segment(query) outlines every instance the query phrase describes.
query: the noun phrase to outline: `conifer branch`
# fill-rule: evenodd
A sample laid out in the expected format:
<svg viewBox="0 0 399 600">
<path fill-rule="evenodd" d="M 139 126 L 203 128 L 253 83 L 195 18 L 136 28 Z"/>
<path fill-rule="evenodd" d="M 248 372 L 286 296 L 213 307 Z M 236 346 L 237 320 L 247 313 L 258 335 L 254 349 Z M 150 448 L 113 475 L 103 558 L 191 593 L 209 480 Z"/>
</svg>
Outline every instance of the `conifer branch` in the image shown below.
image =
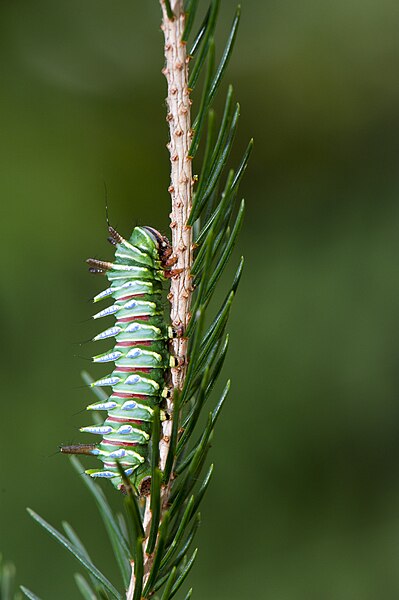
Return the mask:
<svg viewBox="0 0 399 600">
<path fill-rule="evenodd" d="M 190 102 L 188 83 L 188 63 L 187 46 L 183 39 L 186 17 L 183 0 L 175 0 L 170 3 L 160 0 L 162 12 L 162 23 L 161 28 L 164 34 L 165 65 L 163 71 L 167 81 L 167 118 L 170 138 L 167 145 L 170 154 L 171 172 L 169 191 L 171 198 L 172 209 L 170 215 L 171 223 L 173 256 L 177 259 L 174 269 L 177 275 L 171 278 L 170 292 L 168 296 L 171 306 L 171 325 L 176 332 L 183 333 L 172 340 L 173 352 L 177 365 L 171 368 L 172 397 L 167 400 L 167 408 L 170 418 L 163 423 L 159 450 L 160 456 L 160 469 L 164 473 L 169 453 L 173 427 L 175 390 L 179 391 L 183 388 L 186 372 L 188 339 L 184 336 L 190 317 L 191 298 L 193 290 L 191 274 L 193 259 L 193 241 L 192 228 L 188 223 L 192 207 L 193 180 L 192 175 L 192 159 L 189 153 L 192 139 Z M 144 520 L 146 540 L 149 540 L 152 519 L 155 515 L 151 509 L 151 496 L 146 501 Z M 146 554 L 144 560 L 145 581 L 148 581 L 155 554 Z M 169 500 L 170 482 L 162 487 L 160 501 L 161 507 L 166 508 Z"/>
<path fill-rule="evenodd" d="M 185 25 L 185 16 L 183 0 L 175 0 L 170 4 L 175 18 L 169 18 L 168 8 L 165 2 L 161 0 L 163 18 L 161 27 L 164 33 L 165 66 L 163 72 L 167 80 L 168 89 L 167 102 L 168 111 L 166 119 L 169 124 L 170 138 L 168 145 L 171 165 L 171 182 L 169 188 L 172 203 L 171 218 L 172 243 L 173 253 L 177 260 L 175 268 L 179 274 L 171 279 L 169 298 L 171 305 L 171 324 L 174 329 L 183 333 L 172 341 L 173 353 L 177 361 L 177 366 L 171 369 L 172 385 L 174 390 L 182 389 L 185 377 L 187 362 L 187 338 L 183 336 L 189 322 L 192 291 L 191 270 L 193 259 L 193 239 L 191 226 L 187 225 L 192 206 L 192 160 L 189 154 L 192 136 L 190 110 L 191 102 L 189 97 L 188 80 L 188 59 L 186 43 L 182 41 Z M 163 425 L 163 432 L 160 448 L 160 468 L 164 472 L 172 433 L 174 408 L 173 398 L 168 400 L 168 411 L 172 418 Z"/>
<path fill-rule="evenodd" d="M 185 25 L 185 14 L 182 0 L 175 0 L 170 4 L 175 18 L 170 20 L 165 2 L 161 0 L 163 17 L 162 28 L 165 40 L 165 65 L 163 72 L 167 80 L 168 89 L 167 102 L 168 109 L 167 120 L 169 124 L 170 138 L 168 145 L 171 164 L 171 183 L 169 189 L 172 203 L 171 220 L 172 242 L 173 252 L 177 259 L 175 270 L 182 270 L 178 276 L 172 278 L 169 298 L 171 305 L 171 324 L 177 330 L 181 329 L 184 334 L 190 318 L 190 308 L 193 289 L 191 279 L 191 269 L 193 258 L 193 240 L 192 229 L 188 222 L 191 211 L 193 183 L 192 172 L 192 158 L 189 153 L 192 138 L 189 89 L 188 84 L 188 66 L 189 60 L 186 43 L 182 41 Z M 173 340 L 174 354 L 180 364 L 172 370 L 172 383 L 174 388 L 182 389 L 185 376 L 187 360 L 187 338 L 182 335 Z"/>
<path fill-rule="evenodd" d="M 150 440 L 148 449 L 150 490 L 137 487 L 121 462 L 116 461 L 125 496 L 126 518 L 114 514 L 100 487 L 88 477 L 84 480 L 97 505 L 105 526 L 123 583 L 122 592 L 118 590 L 94 564 L 82 542 L 68 524 L 63 524 L 66 536 L 32 511 L 31 516 L 76 558 L 86 571 L 89 581 L 77 574 L 76 583 L 85 600 L 96 597 L 135 600 L 149 599 L 162 588 L 162 600 L 169 600 L 174 597 L 190 572 L 197 554 L 191 547 L 200 522 L 199 508 L 211 480 L 213 464 L 202 474 L 216 423 L 230 390 L 230 381 L 226 383 L 215 407 L 207 412 L 205 425 L 200 429 L 200 420 L 222 368 L 228 347 L 227 322 L 243 269 L 243 258 L 239 262 L 233 280 L 217 312 L 210 318 L 209 305 L 230 257 L 243 221 L 244 202 L 239 202 L 238 189 L 252 149 L 251 140 L 237 168 L 229 168 L 228 161 L 237 128 L 240 109 L 234 99 L 232 86 L 228 86 L 224 111 L 218 127 L 212 104 L 232 52 L 240 17 L 240 7 L 237 8 L 219 63 L 215 63 L 215 32 L 220 0 L 211 0 L 189 52 L 186 45 L 196 20 L 198 0 L 160 0 L 164 38 L 165 65 L 163 70 L 168 86 L 167 98 L 171 176 L 169 191 L 172 203 L 171 220 L 173 264 L 169 298 L 171 305 L 171 324 L 175 334 L 170 352 L 176 361 L 171 367 L 171 395 L 165 400 L 160 396 L 152 411 L 152 431 L 146 434 Z M 192 161 L 200 147 L 204 147 L 197 188 L 193 191 Z M 197 85 L 202 82 L 198 110 L 192 126 L 190 93 Z M 80 475 L 84 469 L 73 455 L 70 460 Z M 98 394 L 91 377 L 85 374 L 85 382 Z M 22 589 L 26 597 L 38 599 L 29 590 Z M 189 78 L 188 65 L 192 58 L 193 64 Z M 109 397 L 101 395 L 100 401 L 105 402 Z M 191 589 L 184 597 L 191 598 Z"/>
</svg>

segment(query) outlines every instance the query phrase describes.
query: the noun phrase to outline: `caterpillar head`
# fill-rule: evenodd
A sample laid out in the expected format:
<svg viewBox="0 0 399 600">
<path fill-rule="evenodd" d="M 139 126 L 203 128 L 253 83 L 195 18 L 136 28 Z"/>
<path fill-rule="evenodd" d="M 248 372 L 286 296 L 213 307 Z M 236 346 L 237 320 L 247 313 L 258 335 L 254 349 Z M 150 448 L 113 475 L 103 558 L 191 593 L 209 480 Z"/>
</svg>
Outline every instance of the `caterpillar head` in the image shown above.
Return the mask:
<svg viewBox="0 0 399 600">
<path fill-rule="evenodd" d="M 155 240 L 157 245 L 158 254 L 161 264 L 165 265 L 167 260 L 168 260 L 172 253 L 172 247 L 170 242 L 167 237 L 162 235 L 160 232 L 153 228 L 145 225 L 142 229 L 146 230 Z"/>
</svg>

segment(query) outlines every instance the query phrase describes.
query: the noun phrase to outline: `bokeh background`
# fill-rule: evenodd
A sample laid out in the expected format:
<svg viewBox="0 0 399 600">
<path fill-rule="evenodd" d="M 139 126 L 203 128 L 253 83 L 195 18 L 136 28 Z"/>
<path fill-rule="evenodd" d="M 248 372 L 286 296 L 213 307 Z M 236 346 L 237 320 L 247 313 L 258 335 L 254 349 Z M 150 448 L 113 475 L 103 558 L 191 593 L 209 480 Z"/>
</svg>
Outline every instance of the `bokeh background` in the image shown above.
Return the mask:
<svg viewBox="0 0 399 600">
<path fill-rule="evenodd" d="M 397 0 L 267 0 L 242 0 L 242 27 L 228 74 L 243 108 L 232 165 L 237 163 L 251 134 L 257 145 L 242 188 L 249 210 L 234 264 L 245 253 L 246 269 L 230 322 L 231 350 L 223 376 L 232 375 L 234 389 L 219 425 L 212 452 L 217 473 L 203 507 L 199 557 L 191 579 L 197 599 L 216 600 L 259 598 L 276 600 L 387 600 L 399 597 L 399 234 L 399 5 Z M 80 533 L 96 562 L 112 579 L 116 574 L 102 526 L 91 498 L 66 458 L 55 453 L 59 444 L 79 440 L 77 429 L 88 417 L 78 413 L 91 399 L 79 377 L 93 348 L 75 345 L 94 334 L 89 299 L 103 283 L 88 276 L 83 261 L 88 255 L 111 256 L 106 240 L 103 181 L 107 182 L 111 219 L 126 235 L 133 225 L 149 223 L 167 232 L 169 207 L 165 117 L 162 45 L 157 1 L 129 0 L 2 0 L 0 4 L 0 131 L 1 262 L 0 295 L 2 389 L 1 410 L 0 549 L 18 568 L 18 579 L 47 600 L 78 599 L 72 576 L 78 565 L 25 514 L 27 504 L 58 526 L 66 518 Z M 220 52 L 236 3 L 225 0 L 217 39 Z"/>
</svg>

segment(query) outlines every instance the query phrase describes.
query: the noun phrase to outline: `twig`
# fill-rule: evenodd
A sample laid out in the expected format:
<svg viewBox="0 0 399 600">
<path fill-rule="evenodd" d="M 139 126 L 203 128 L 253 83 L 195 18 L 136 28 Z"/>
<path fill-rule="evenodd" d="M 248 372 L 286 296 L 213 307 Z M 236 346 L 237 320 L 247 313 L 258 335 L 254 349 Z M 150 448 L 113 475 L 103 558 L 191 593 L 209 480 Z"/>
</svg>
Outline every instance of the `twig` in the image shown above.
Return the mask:
<svg viewBox="0 0 399 600">
<path fill-rule="evenodd" d="M 181 270 L 179 275 L 171 279 L 171 287 L 168 297 L 171 304 L 171 322 L 173 327 L 184 332 L 189 322 L 192 287 L 191 274 L 193 242 L 191 226 L 187 226 L 192 204 L 192 160 L 189 154 L 192 135 L 190 115 L 191 103 L 188 86 L 188 64 L 189 60 L 185 43 L 181 41 L 185 23 L 185 15 L 182 0 L 174 0 L 171 5 L 175 17 L 172 21 L 168 17 L 165 3 L 161 0 L 163 16 L 162 28 L 165 39 L 165 65 L 163 72 L 167 80 L 168 88 L 167 104 L 168 108 L 167 120 L 169 124 L 170 138 L 168 145 L 171 164 L 171 183 L 169 187 L 172 203 L 171 220 L 172 242 L 173 252 L 177 259 L 175 270 Z M 182 389 L 186 372 L 188 339 L 183 336 L 173 339 L 173 352 L 178 362 L 178 366 L 172 369 L 172 388 Z M 172 419 L 163 424 L 163 439 L 160 446 L 160 468 L 164 470 L 169 446 L 169 441 L 172 428 Z M 173 416 L 173 398 L 168 403 L 168 411 Z"/>
<path fill-rule="evenodd" d="M 134 566 L 134 562 L 130 560 L 131 568 L 131 577 L 128 590 L 127 589 L 126 598 L 128 600 L 132 600 L 134 596 L 135 581 Z"/>
<path fill-rule="evenodd" d="M 168 90 L 167 101 L 168 111 L 166 119 L 169 124 L 170 140 L 167 146 L 170 152 L 171 170 L 171 180 L 169 188 L 172 204 L 171 223 L 173 255 L 178 259 L 174 267 L 179 275 L 172 278 L 168 298 L 171 304 L 171 323 L 174 329 L 184 333 L 172 341 L 173 353 L 177 360 L 177 366 L 171 369 L 172 389 L 182 389 L 186 372 L 188 339 L 183 336 L 190 318 L 190 310 L 192 291 L 191 271 L 193 256 L 193 242 L 192 229 L 187 224 L 192 205 L 192 160 L 189 154 L 192 135 L 190 110 L 191 104 L 188 85 L 188 66 L 189 60 L 185 43 L 181 41 L 184 32 L 185 20 L 183 0 L 171 0 L 170 5 L 174 18 L 169 17 L 170 12 L 165 0 L 160 0 L 162 11 L 162 25 L 165 41 L 165 65 L 163 72 L 167 80 Z M 173 396 L 167 400 L 167 409 L 171 418 L 163 423 L 160 445 L 160 469 L 164 470 L 168 454 L 173 422 L 173 407 Z M 150 499 L 147 496 L 144 518 L 144 527 L 146 538 L 148 538 L 151 522 Z M 150 572 L 153 560 L 153 555 L 144 554 L 144 576 L 146 581 Z M 170 484 L 161 489 L 161 505 L 163 509 L 167 506 L 170 492 Z M 134 579 L 132 564 L 132 581 L 127 596 L 128 600 L 133 597 Z"/>
</svg>

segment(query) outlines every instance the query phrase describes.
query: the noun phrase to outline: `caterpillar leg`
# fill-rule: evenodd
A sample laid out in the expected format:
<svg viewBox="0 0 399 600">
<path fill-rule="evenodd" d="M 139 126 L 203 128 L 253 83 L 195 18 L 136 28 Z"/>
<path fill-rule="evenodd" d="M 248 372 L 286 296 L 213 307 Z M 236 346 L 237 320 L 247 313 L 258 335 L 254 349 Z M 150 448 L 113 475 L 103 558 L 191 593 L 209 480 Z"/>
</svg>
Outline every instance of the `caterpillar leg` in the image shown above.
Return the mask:
<svg viewBox="0 0 399 600">
<path fill-rule="evenodd" d="M 181 274 L 184 270 L 183 268 L 181 268 L 177 269 L 165 270 L 163 274 L 166 279 L 176 278 L 177 276 Z"/>
<path fill-rule="evenodd" d="M 176 264 L 178 260 L 177 256 L 172 256 L 163 261 L 163 266 L 168 268 Z"/>
<path fill-rule="evenodd" d="M 173 393 L 173 389 L 172 386 L 170 386 L 166 385 L 162 391 L 161 397 L 165 399 L 169 399 L 171 398 Z"/>
<path fill-rule="evenodd" d="M 184 328 L 183 324 L 178 326 L 169 326 L 168 329 L 168 336 L 170 340 L 182 337 L 184 337 Z"/>
</svg>

